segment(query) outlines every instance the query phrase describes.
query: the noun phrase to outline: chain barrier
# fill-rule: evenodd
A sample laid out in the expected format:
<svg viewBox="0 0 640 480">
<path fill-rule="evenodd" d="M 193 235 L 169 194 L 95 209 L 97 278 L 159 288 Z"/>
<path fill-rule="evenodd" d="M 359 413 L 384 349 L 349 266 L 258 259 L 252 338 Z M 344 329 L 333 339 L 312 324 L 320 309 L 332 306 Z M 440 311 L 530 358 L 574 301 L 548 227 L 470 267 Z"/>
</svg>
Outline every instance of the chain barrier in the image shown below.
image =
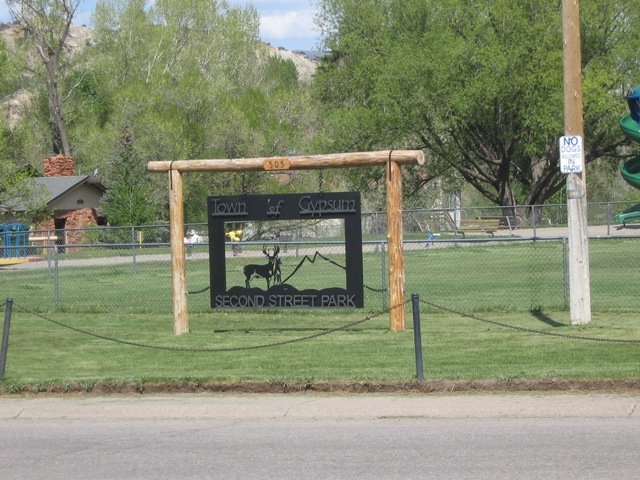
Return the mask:
<svg viewBox="0 0 640 480">
<path fill-rule="evenodd" d="M 210 288 L 210 286 L 208 286 L 196 291 L 190 291 L 186 292 L 190 295 L 193 295 L 203 293 L 209 290 Z"/>
<path fill-rule="evenodd" d="M 14 304 L 14 308 L 24 313 L 34 315 L 46 321 L 67 329 L 96 338 L 121 344 L 143 348 L 168 351 L 204 353 L 229 352 L 252 350 L 286 345 L 313 339 L 339 331 L 345 330 L 374 319 L 395 309 L 403 307 L 411 301 L 409 300 L 395 306 L 342 326 L 322 331 L 315 334 L 288 340 L 266 344 L 244 347 L 216 348 L 193 348 L 162 346 L 152 345 L 129 341 L 103 335 L 92 332 L 76 327 L 64 323 L 47 317 Z"/>
<path fill-rule="evenodd" d="M 573 335 L 545 331 L 541 330 L 518 326 L 508 324 L 483 318 L 478 316 L 466 313 L 421 299 L 420 302 L 440 310 L 444 311 L 467 318 L 498 326 L 531 333 L 564 338 L 578 340 L 583 340 L 612 343 L 640 343 L 640 340 L 636 339 L 612 339 Z"/>
<path fill-rule="evenodd" d="M 369 285 L 363 284 L 364 288 L 377 293 L 384 293 L 389 291 L 389 289 L 387 288 L 378 289 L 373 287 L 367 286 Z"/>
</svg>

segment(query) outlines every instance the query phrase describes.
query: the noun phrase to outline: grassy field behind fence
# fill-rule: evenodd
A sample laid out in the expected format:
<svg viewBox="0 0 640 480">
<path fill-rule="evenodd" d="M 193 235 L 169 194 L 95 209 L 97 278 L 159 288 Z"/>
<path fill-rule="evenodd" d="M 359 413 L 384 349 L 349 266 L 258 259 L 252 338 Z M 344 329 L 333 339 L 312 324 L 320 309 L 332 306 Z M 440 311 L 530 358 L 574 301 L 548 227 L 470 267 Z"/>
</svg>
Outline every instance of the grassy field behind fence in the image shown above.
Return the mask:
<svg viewBox="0 0 640 480">
<path fill-rule="evenodd" d="M 423 249 L 420 242 L 405 251 L 406 293 L 419 293 L 424 298 L 451 308 L 467 311 L 520 311 L 567 308 L 569 304 L 567 267 L 563 259 L 564 244 L 559 239 L 533 242 L 477 243 L 439 243 Z M 53 261 L 39 262 L 42 268 L 21 270 L 0 269 L 0 295 L 5 298 L 11 297 L 32 309 L 43 312 L 58 311 L 73 313 L 153 313 L 166 314 L 171 312 L 171 283 L 168 253 L 159 254 L 153 249 L 139 250 L 135 257 L 100 257 L 104 250 L 95 249 L 93 258 L 87 258 L 88 252 L 60 255 L 57 270 Z M 632 312 L 640 310 L 640 297 L 637 293 L 640 267 L 640 239 L 599 239 L 590 241 L 591 287 L 593 310 L 599 312 Z M 194 294 L 189 296 L 189 311 L 195 313 L 211 312 L 209 292 L 198 293 L 209 286 L 209 264 L 206 258 L 206 246 L 198 246 L 187 259 L 187 289 Z M 386 308 L 385 296 L 378 291 L 387 287 L 386 254 L 370 245 L 364 260 L 365 305 L 368 312 Z M 312 264 L 308 261 L 289 282 L 300 288 L 334 286 L 345 286 L 345 272 L 329 262 L 318 260 Z M 259 256 L 249 258 L 244 254 L 227 260 L 227 287 L 245 284 L 242 269 L 247 262 L 264 263 L 264 258 Z M 316 250 L 312 245 L 299 251 L 298 257 L 293 248 L 282 256 L 282 278 L 289 276 L 306 255 Z M 344 265 L 344 255 L 336 248 L 319 247 L 334 262 Z M 252 285 L 265 288 L 267 283 L 257 278 Z"/>
<path fill-rule="evenodd" d="M 94 259 L 88 264 L 60 266 L 56 282 L 50 269 L 0 270 L 0 303 L 10 296 L 15 302 L 5 384 L 7 391 L 25 383 L 44 388 L 50 383 L 110 381 L 114 382 L 254 380 L 270 381 L 371 380 L 409 380 L 416 375 L 410 305 L 406 305 L 408 331 L 391 334 L 380 293 L 367 290 L 365 310 L 211 311 L 208 293 L 189 295 L 191 334 L 175 337 L 172 332 L 170 266 L 166 260 L 136 262 L 123 264 L 103 263 Z M 417 292 L 422 299 L 478 318 L 458 315 L 421 303 L 426 379 L 497 379 L 555 377 L 590 378 L 631 378 L 639 375 L 640 344 L 634 343 L 599 342 L 538 334 L 485 322 L 480 319 L 556 334 L 624 340 L 640 340 L 640 319 L 637 314 L 638 241 L 623 239 L 590 242 L 594 321 L 586 326 L 570 326 L 565 300 L 562 241 L 553 241 L 407 249 L 405 257 L 407 293 Z M 187 261 L 188 290 L 199 290 L 209 284 L 208 262 L 195 253 Z M 365 284 L 381 287 L 383 259 L 379 251 L 364 256 Z M 122 344 L 62 327 L 51 320 L 96 334 L 138 344 L 185 349 L 169 351 Z M 266 348 L 248 348 L 295 340 L 362 320 L 369 316 L 376 316 L 349 328 L 302 341 Z M 315 276 L 343 281 L 333 265 L 319 261 L 310 271 Z M 230 258 L 230 282 L 241 282 L 239 275 L 243 259 Z M 298 264 L 296 258 L 284 258 L 283 278 Z M 235 351 L 205 352 L 201 349 L 243 349 Z M 340 254 L 330 254 L 331 260 L 342 261 Z M 57 296 L 59 304 L 56 310 L 52 300 Z"/>
</svg>

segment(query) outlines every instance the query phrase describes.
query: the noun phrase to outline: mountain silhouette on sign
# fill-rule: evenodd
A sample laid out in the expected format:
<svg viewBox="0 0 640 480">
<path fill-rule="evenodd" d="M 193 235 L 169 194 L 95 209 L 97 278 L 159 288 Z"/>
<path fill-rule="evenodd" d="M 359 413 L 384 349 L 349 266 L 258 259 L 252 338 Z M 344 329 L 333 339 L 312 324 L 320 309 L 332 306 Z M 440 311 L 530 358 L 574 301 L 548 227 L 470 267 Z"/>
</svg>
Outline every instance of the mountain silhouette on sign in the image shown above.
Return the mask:
<svg viewBox="0 0 640 480">
<path fill-rule="evenodd" d="M 314 264 L 318 257 L 319 257 L 323 260 L 336 266 L 346 271 L 346 267 L 341 265 L 326 257 L 321 254 L 317 251 L 316 251 L 312 258 L 307 255 L 306 254 L 296 267 L 291 274 L 282 280 L 283 285 L 285 283 L 296 274 L 301 267 L 307 262 Z"/>
</svg>

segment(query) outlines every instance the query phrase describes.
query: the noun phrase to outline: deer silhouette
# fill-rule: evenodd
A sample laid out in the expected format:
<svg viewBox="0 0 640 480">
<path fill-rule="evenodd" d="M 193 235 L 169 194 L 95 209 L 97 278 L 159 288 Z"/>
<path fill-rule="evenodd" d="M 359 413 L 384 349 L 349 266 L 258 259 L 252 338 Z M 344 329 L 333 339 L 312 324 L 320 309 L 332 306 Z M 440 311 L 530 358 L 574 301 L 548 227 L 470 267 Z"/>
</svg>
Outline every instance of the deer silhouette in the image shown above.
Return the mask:
<svg viewBox="0 0 640 480">
<path fill-rule="evenodd" d="M 264 278 L 267 283 L 267 291 L 270 287 L 271 279 L 275 277 L 274 286 L 280 278 L 279 271 L 279 266 L 281 262 L 277 257 L 280 250 L 279 244 L 275 246 L 271 255 L 267 249 L 267 245 L 263 245 L 263 253 L 268 257 L 268 264 L 249 264 L 245 266 L 243 270 L 245 277 L 245 282 L 246 288 L 250 288 L 251 281 L 255 278 Z"/>
</svg>

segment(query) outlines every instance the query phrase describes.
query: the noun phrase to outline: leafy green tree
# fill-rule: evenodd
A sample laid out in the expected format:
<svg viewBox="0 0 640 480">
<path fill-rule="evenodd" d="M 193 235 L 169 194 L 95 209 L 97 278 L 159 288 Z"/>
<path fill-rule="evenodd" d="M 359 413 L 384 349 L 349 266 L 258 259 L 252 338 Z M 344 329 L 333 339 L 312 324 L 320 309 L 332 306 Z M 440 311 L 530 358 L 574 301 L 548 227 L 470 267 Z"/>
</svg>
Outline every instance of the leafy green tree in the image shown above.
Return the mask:
<svg viewBox="0 0 640 480">
<path fill-rule="evenodd" d="M 68 66 L 65 51 L 65 45 L 69 36 L 70 28 L 79 6 L 81 0 L 6 0 L 9 11 L 13 19 L 24 33 L 28 40 L 34 42 L 36 52 L 46 70 L 45 83 L 48 96 L 49 119 L 53 150 L 56 154 L 60 153 L 66 156 L 71 156 L 71 147 L 68 134 L 64 105 L 66 100 L 73 90 L 65 91 L 60 90 L 65 71 Z"/>
<path fill-rule="evenodd" d="M 154 186 L 146 170 L 146 165 L 141 159 L 136 149 L 133 138 L 129 130 L 125 128 L 122 133 L 117 156 L 113 158 L 107 192 L 101 205 L 102 210 L 111 225 L 117 226 L 142 225 L 147 224 L 158 218 L 158 206 L 153 202 Z"/>
<path fill-rule="evenodd" d="M 4 100 L 5 96 L 12 94 L 15 89 L 15 80 L 17 76 L 16 70 L 12 61 L 12 58 L 9 53 L 4 38 L 0 35 L 0 101 Z M 10 131 L 3 118 L 0 122 L 0 159 L 9 159 L 9 153 Z"/>
<path fill-rule="evenodd" d="M 316 77 L 315 97 L 323 103 L 326 137 L 334 149 L 424 148 L 430 171 L 436 174 L 455 173 L 493 203 L 503 206 L 543 203 L 566 184 L 559 170 L 558 139 L 563 133 L 562 22 L 560 0 L 497 0 L 489 3 L 472 0 L 321 0 L 319 17 L 326 47 L 333 52 L 322 64 Z M 585 136 L 588 164 L 599 158 L 615 158 L 624 140 L 618 129 L 618 120 L 625 110 L 624 96 L 640 77 L 638 62 L 640 7 L 639 0 L 587 2 L 582 11 Z"/>
<path fill-rule="evenodd" d="M 7 95 L 13 93 L 16 87 L 17 73 L 17 67 L 15 64 L 14 58 L 10 55 L 4 38 L 0 35 L 0 101 Z"/>
<path fill-rule="evenodd" d="M 9 131 L 2 121 L 0 121 L 0 214 L 8 209 L 7 204 L 12 198 L 14 190 L 19 187 L 23 180 L 18 174 L 18 170 L 15 165 L 7 155 L 9 142 Z"/>
<path fill-rule="evenodd" d="M 309 98 L 304 86 L 299 83 L 293 62 L 269 58 L 266 47 L 258 41 L 259 20 L 254 7 L 242 8 L 232 7 L 225 1 L 212 2 L 208 0 L 178 1 L 158 1 L 147 8 L 143 0 L 99 0 L 94 16 L 96 46 L 91 63 L 96 84 L 96 95 L 89 98 L 111 98 L 104 133 L 114 139 L 110 125 L 127 125 L 135 135 L 137 148 L 142 158 L 160 160 L 199 158 L 234 158 L 278 155 L 299 151 L 310 125 Z M 243 183 L 239 175 L 203 175 L 190 175 L 185 178 L 185 212 L 187 221 L 206 220 L 206 196 L 212 193 L 238 193 Z M 244 184 L 249 192 L 269 188 L 275 183 L 260 180 L 257 175 L 245 175 Z M 165 177 L 156 174 L 153 181 L 164 185 Z"/>
<path fill-rule="evenodd" d="M 27 165 L 21 164 L 15 160 L 14 149 L 12 142 L 13 138 L 11 132 L 2 119 L 0 119 L 0 224 L 3 216 L 8 215 L 12 218 L 18 218 L 24 221 L 31 221 L 44 212 L 46 206 L 42 189 L 33 181 L 33 170 Z"/>
<path fill-rule="evenodd" d="M 257 61 L 257 18 L 254 10 L 247 11 L 229 7 L 227 3 L 204 0 L 177 2 L 160 1 L 146 9 L 146 2 L 138 0 L 102 0 L 97 3 L 94 18 L 97 54 L 95 60 L 97 78 L 109 79 L 104 86 L 113 98 L 114 109 L 110 117 L 115 124 L 128 124 L 136 134 L 138 148 L 146 155 L 157 159 L 188 158 L 201 158 L 212 155 L 214 148 L 211 132 L 218 123 L 225 120 L 220 107 L 221 100 L 232 96 L 245 84 L 258 76 L 255 72 Z"/>
<path fill-rule="evenodd" d="M 27 221 L 30 216 L 36 214 L 44 208 L 44 203 L 31 177 L 33 172 L 26 164 L 22 164 L 16 159 L 20 158 L 18 154 L 17 141 L 4 118 L 0 117 L 0 224 L 2 220 L 2 216 L 6 214 L 16 215 L 16 205 L 27 209 L 21 213 Z M 18 72 L 15 56 L 10 55 L 4 40 L 0 35 L 0 101 L 12 94 L 17 84 Z"/>
</svg>

